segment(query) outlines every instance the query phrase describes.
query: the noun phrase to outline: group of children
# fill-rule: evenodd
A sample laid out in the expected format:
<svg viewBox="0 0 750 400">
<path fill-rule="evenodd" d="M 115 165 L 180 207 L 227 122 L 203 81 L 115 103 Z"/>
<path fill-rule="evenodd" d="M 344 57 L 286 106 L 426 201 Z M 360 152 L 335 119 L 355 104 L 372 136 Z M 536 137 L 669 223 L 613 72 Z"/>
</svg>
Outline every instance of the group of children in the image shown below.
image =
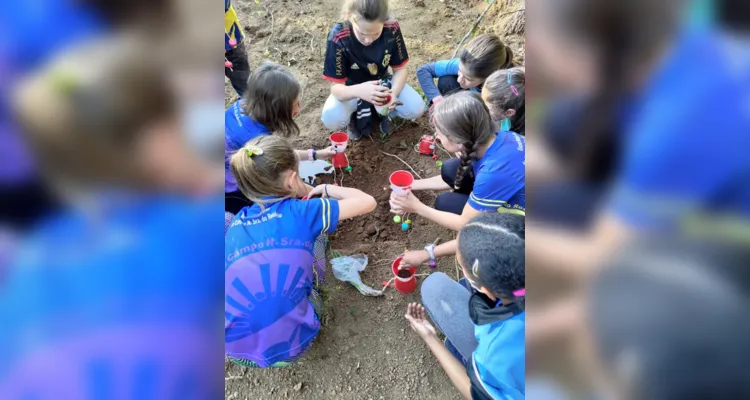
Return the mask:
<svg viewBox="0 0 750 400">
<path fill-rule="evenodd" d="M 371 134 L 377 124 L 384 135 L 392 134 L 392 118 L 417 119 L 428 109 L 439 143 L 458 157 L 443 163 L 440 176 L 415 181 L 410 190 L 390 197 L 392 213 L 414 213 L 459 233 L 458 240 L 405 254 L 403 266 L 416 266 L 454 253 L 466 277 L 457 283 L 444 274 L 432 274 L 422 285 L 423 300 L 431 317 L 448 339 L 440 342 L 421 305 L 409 305 L 406 318 L 428 344 L 458 389 L 469 398 L 524 398 L 524 263 L 525 157 L 524 116 L 525 72 L 514 64 L 512 51 L 493 35 L 481 35 L 472 40 L 456 59 L 427 64 L 418 70 L 419 80 L 429 104 L 407 83 L 409 55 L 399 25 L 390 14 L 387 0 L 346 0 L 342 19 L 329 33 L 323 78 L 334 83 L 322 113 L 323 124 L 331 131 L 346 131 L 352 141 Z M 225 277 L 226 301 L 225 317 L 226 351 L 230 359 L 242 365 L 259 368 L 285 366 L 306 354 L 320 329 L 320 288 L 325 275 L 325 235 L 335 231 L 339 222 L 372 212 L 378 206 L 373 196 L 356 189 L 324 184 L 313 188 L 303 183 L 298 172 L 300 160 L 329 159 L 334 153 L 333 148 L 297 150 L 286 140 L 301 132 L 294 119 L 300 112 L 300 85 L 291 73 L 280 66 L 266 62 L 250 74 L 243 96 L 228 108 L 225 115 L 225 194 L 226 198 Z M 422 204 L 411 191 L 443 189 L 433 208 Z M 459 315 L 448 315 L 435 305 L 436 294 L 444 301 L 456 302 Z"/>
</svg>

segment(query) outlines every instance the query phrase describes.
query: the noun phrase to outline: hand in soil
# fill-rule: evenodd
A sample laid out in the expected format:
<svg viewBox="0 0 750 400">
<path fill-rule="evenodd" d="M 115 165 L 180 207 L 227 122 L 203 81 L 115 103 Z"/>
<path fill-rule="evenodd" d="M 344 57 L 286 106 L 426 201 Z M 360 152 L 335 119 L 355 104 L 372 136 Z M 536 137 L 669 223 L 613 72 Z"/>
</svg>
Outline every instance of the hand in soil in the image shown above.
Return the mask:
<svg viewBox="0 0 750 400">
<path fill-rule="evenodd" d="M 428 262 L 430 257 L 426 251 L 408 251 L 403 257 L 399 266 L 399 269 L 404 269 L 414 267 L 418 267 Z"/>
<path fill-rule="evenodd" d="M 409 322 L 412 328 L 420 337 L 424 338 L 432 336 L 437 336 L 437 333 L 433 325 L 427 320 L 425 308 L 421 304 L 413 303 L 409 303 L 405 317 Z"/>
<path fill-rule="evenodd" d="M 399 214 L 410 213 L 417 213 L 418 208 L 423 205 L 419 199 L 410 191 L 399 193 L 393 192 L 390 197 L 390 202 L 389 202 L 391 210 Z"/>
</svg>

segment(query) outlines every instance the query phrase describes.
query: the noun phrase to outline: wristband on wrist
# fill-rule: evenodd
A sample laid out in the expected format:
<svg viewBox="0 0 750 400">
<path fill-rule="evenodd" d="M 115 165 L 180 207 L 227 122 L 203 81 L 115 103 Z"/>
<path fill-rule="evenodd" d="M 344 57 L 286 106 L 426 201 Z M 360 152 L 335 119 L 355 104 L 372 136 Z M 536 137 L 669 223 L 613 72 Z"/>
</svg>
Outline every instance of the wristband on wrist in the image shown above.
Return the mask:
<svg viewBox="0 0 750 400">
<path fill-rule="evenodd" d="M 430 258 L 429 265 L 430 268 L 436 268 L 437 265 L 436 260 L 435 253 L 434 251 L 436 247 L 435 244 L 429 244 L 424 247 L 424 248 Z"/>
<path fill-rule="evenodd" d="M 312 152 L 312 159 L 313 161 L 317 160 L 317 151 L 313 149 Z"/>
</svg>

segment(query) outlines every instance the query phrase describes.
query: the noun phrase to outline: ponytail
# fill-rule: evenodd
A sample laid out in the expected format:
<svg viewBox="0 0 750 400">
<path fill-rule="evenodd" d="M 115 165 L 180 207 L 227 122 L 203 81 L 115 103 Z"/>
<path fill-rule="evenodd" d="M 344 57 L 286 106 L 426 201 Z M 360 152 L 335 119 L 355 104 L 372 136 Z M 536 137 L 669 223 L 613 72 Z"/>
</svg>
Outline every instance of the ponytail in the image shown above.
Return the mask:
<svg viewBox="0 0 750 400">
<path fill-rule="evenodd" d="M 249 141 L 230 158 L 230 165 L 240 190 L 244 196 L 264 209 L 266 204 L 292 197 L 293 193 L 284 184 L 284 173 L 290 171 L 298 171 L 298 160 L 294 150 L 290 143 L 281 137 L 267 135 L 263 135 Z M 272 200 L 263 199 L 270 196 L 276 198 Z"/>
</svg>

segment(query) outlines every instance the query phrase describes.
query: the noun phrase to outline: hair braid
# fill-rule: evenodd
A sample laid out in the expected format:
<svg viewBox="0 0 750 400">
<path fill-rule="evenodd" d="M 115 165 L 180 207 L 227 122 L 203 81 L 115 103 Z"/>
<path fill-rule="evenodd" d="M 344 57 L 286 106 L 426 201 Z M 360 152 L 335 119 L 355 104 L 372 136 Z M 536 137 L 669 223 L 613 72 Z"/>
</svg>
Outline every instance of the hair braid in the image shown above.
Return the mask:
<svg viewBox="0 0 750 400">
<path fill-rule="evenodd" d="M 460 164 L 457 171 L 454 185 L 454 189 L 459 190 L 465 177 L 474 178 L 474 172 L 472 166 L 473 162 L 477 159 L 477 154 L 479 145 L 476 142 L 472 143 L 467 142 L 463 144 L 463 148 L 460 159 Z"/>
</svg>

